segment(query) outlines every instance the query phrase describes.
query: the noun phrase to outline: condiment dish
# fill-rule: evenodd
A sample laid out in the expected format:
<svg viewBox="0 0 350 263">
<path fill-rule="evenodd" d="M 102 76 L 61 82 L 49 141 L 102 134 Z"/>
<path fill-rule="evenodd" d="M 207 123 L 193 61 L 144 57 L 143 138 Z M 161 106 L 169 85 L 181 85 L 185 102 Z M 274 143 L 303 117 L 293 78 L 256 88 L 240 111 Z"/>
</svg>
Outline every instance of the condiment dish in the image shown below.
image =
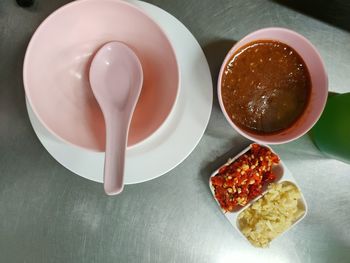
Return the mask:
<svg viewBox="0 0 350 263">
<path fill-rule="evenodd" d="M 222 65 L 219 75 L 217 88 L 219 103 L 225 117 L 232 127 L 239 133 L 249 139 L 264 144 L 279 144 L 288 142 L 296 139 L 308 132 L 319 118 L 325 106 L 328 93 L 328 79 L 325 67 L 321 57 L 317 50 L 310 41 L 301 35 L 291 30 L 283 28 L 266 28 L 254 32 L 248 35 L 234 45 L 227 55 Z M 222 83 L 224 71 L 227 64 L 237 50 L 249 43 L 258 40 L 273 40 L 281 42 L 288 45 L 298 53 L 305 63 L 309 71 L 311 82 L 311 91 L 307 105 L 300 117 L 289 127 L 280 131 L 269 134 L 268 133 L 260 134 L 243 129 L 237 126 L 231 119 L 224 106 L 222 94 Z"/>
</svg>

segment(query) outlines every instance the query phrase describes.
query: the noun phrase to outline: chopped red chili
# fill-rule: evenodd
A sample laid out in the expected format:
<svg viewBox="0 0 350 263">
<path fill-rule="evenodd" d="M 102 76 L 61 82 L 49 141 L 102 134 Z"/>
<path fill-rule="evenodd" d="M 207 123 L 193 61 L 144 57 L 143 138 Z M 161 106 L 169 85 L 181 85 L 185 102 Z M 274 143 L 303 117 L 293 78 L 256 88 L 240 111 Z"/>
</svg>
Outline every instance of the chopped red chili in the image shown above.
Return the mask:
<svg viewBox="0 0 350 263">
<path fill-rule="evenodd" d="M 263 189 L 263 186 L 275 180 L 276 176 L 272 171 L 273 164 L 278 164 L 280 160 L 279 157 L 266 147 L 256 144 L 252 144 L 251 149 L 237 159 L 233 162 L 220 168 L 217 174 L 211 178 L 211 182 L 214 188 L 216 198 L 220 204 L 221 207 L 226 211 L 231 211 L 244 206 L 250 201 L 262 193 Z"/>
</svg>

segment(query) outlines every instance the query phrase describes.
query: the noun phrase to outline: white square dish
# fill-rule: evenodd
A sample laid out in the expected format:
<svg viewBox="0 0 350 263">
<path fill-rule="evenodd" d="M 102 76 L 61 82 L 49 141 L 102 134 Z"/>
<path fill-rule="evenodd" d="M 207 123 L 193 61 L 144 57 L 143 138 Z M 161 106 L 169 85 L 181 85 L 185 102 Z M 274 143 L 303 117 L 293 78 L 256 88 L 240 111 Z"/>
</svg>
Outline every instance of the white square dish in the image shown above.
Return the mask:
<svg viewBox="0 0 350 263">
<path fill-rule="evenodd" d="M 228 160 L 228 161 L 213 172 L 209 179 L 209 186 L 214 198 L 218 205 L 220 209 L 231 224 L 240 234 L 242 237 L 250 243 L 246 237 L 241 231 L 238 222 L 238 217 L 240 213 L 241 213 L 261 198 L 268 192 L 267 187 L 264 187 L 262 193 L 258 196 L 250 201 L 244 206 L 236 211 L 231 212 L 227 211 L 221 208 L 220 204 L 215 196 L 215 189 L 211 182 L 211 178 L 218 174 L 219 170 L 224 167 L 233 163 L 240 157 L 247 153 L 251 148 L 252 144 L 251 144 L 233 158 Z M 304 214 L 292 223 L 292 225 L 282 233 L 272 240 L 273 241 L 280 236 L 288 231 L 294 226 L 302 220 L 306 215 L 308 210 L 306 201 L 303 195 L 301 190 L 292 174 L 288 168 L 284 164 L 281 158 L 277 165 L 273 164 L 272 169 L 273 173 L 276 175 L 276 179 L 272 183 L 283 183 L 288 182 L 295 186 L 299 190 L 301 198 L 298 201 L 298 207 L 300 207 L 304 210 Z M 258 144 L 261 146 L 268 148 L 270 151 L 278 156 L 271 148 L 265 145 Z M 271 184 L 269 182 L 267 185 Z"/>
</svg>

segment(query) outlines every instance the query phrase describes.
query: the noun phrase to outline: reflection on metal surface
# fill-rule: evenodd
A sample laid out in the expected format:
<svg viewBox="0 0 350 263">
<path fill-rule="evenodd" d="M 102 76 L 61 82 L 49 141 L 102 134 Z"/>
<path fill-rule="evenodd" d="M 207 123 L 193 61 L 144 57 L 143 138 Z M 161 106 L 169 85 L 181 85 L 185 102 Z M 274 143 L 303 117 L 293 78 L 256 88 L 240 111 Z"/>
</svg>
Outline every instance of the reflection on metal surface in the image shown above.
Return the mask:
<svg viewBox="0 0 350 263">
<path fill-rule="evenodd" d="M 280 255 L 267 254 L 262 251 L 264 249 L 258 249 L 254 252 L 250 250 L 246 250 L 241 247 L 239 247 L 239 251 L 237 254 L 237 251 L 220 254 L 217 257 L 214 262 L 217 263 L 229 263 L 234 262 L 255 263 L 290 263 L 289 259 Z"/>
<path fill-rule="evenodd" d="M 328 158 L 319 152 L 308 137 L 304 136 L 294 142 L 273 147 L 293 173 L 308 201 L 309 214 L 302 223 L 265 249 L 254 249 L 238 235 L 219 210 L 207 186 L 210 173 L 217 168 L 212 164 L 228 151 L 238 153 L 242 148 L 241 137 L 231 130 L 216 103 L 206 133 L 197 148 L 181 165 L 164 177 L 145 183 L 126 187 L 125 191 L 119 198 L 106 198 L 100 185 L 78 177 L 56 163 L 40 144 L 30 126 L 24 104 L 21 61 L 29 38 L 42 19 L 51 13 L 54 9 L 71 0 L 55 0 L 37 1 L 39 8 L 28 11 L 17 7 L 15 1 L 0 1 L 0 52 L 2 56 L 0 66 L 0 226 L 0 262 L 113 262 L 188 263 L 348 263 L 350 256 L 350 166 Z M 189 27 L 203 46 L 226 38 L 236 40 L 260 27 L 277 25 L 288 27 L 305 35 L 316 45 L 325 60 L 333 92 L 350 92 L 350 66 L 349 33 L 301 14 L 272 1 L 224 0 L 220 1 L 204 0 L 179 0 L 175 1 L 152 1 L 174 14 Z M 206 54 L 214 75 L 222 62 L 216 52 L 213 56 Z M 83 162 L 77 158 L 71 162 Z"/>
</svg>

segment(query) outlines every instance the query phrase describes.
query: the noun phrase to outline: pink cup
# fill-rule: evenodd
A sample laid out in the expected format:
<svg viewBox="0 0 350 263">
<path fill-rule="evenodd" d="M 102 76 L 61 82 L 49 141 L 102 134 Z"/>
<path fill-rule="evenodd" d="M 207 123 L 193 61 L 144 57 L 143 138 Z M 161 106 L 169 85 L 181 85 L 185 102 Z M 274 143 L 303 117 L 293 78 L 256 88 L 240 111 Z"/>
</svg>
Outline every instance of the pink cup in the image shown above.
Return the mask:
<svg viewBox="0 0 350 263">
<path fill-rule="evenodd" d="M 276 28 L 272 27 L 259 30 L 248 35 L 234 45 L 227 55 L 222 65 L 220 70 L 217 89 L 220 106 L 227 120 L 235 130 L 245 137 L 262 144 L 277 144 L 286 143 L 296 139 L 308 132 L 317 121 L 322 113 L 326 103 L 328 92 L 328 78 L 322 58 L 314 46 L 303 36 L 293 31 L 282 28 Z M 238 49 L 252 41 L 261 40 L 275 40 L 286 44 L 293 48 L 303 59 L 309 71 L 312 85 L 310 100 L 307 107 L 301 117 L 289 128 L 277 133 L 260 135 L 243 130 L 233 123 L 226 111 L 222 100 L 221 91 L 222 78 L 225 67 L 228 61 L 231 57 Z"/>
</svg>

